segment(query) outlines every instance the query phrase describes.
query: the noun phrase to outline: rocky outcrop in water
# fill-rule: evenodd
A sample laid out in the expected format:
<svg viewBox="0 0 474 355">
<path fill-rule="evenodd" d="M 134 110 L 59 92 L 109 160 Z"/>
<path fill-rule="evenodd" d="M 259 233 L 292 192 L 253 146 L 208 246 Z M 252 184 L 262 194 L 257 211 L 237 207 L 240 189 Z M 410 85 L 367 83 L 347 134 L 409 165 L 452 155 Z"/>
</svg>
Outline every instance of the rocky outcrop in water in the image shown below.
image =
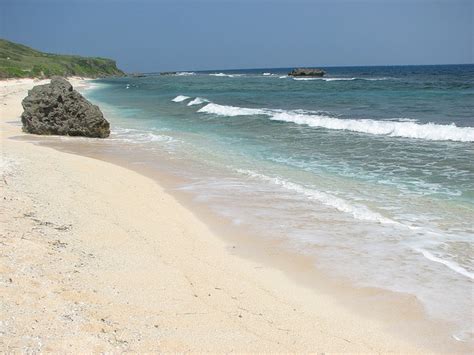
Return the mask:
<svg viewBox="0 0 474 355">
<path fill-rule="evenodd" d="M 22 102 L 24 111 L 21 117 L 24 132 L 43 135 L 59 135 L 80 136 L 100 138 L 108 137 L 110 133 L 110 126 L 108 121 L 104 117 L 98 106 L 92 104 L 76 91 L 68 81 L 61 77 L 52 77 L 50 84 L 36 86 L 29 90 L 28 95 Z"/>
<path fill-rule="evenodd" d="M 321 77 L 325 75 L 326 74 L 324 70 L 320 69 L 306 68 L 296 68 L 298 69 L 294 69 L 287 75 L 291 76 L 298 76 L 296 77 L 304 76 L 317 77 Z"/>
</svg>

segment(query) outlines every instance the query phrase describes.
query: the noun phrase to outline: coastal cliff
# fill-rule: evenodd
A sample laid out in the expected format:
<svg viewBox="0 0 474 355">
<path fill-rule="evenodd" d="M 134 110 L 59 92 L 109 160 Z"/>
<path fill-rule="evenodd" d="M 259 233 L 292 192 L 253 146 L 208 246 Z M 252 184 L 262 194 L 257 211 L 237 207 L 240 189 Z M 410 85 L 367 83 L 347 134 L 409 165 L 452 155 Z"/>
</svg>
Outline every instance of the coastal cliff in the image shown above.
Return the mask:
<svg viewBox="0 0 474 355">
<path fill-rule="evenodd" d="M 97 57 L 85 57 L 73 55 L 65 55 L 46 53 L 4 39 L 0 39 L 0 79 L 9 78 L 49 78 L 56 75 L 63 76 L 79 76 L 93 78 L 112 76 L 123 76 L 126 74 L 122 70 L 118 69 L 115 61 L 110 59 Z"/>
</svg>

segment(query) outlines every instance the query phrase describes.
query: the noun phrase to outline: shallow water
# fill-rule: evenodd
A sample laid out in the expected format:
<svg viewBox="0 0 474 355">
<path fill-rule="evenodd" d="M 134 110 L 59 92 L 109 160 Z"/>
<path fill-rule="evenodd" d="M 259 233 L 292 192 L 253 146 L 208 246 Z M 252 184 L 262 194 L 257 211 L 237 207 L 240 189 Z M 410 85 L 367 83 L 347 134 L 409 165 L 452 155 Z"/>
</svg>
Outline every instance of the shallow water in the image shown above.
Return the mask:
<svg viewBox="0 0 474 355">
<path fill-rule="evenodd" d="M 163 77 L 126 78 L 97 81 L 85 94 L 103 108 L 114 125 L 110 143 L 122 142 L 136 153 L 136 164 L 156 164 L 166 159 L 164 166 L 174 174 L 187 178 L 177 188 L 188 192 L 236 225 L 248 227 L 259 238 L 277 239 L 293 250 L 314 256 L 316 266 L 330 274 L 348 277 L 358 285 L 379 287 L 412 294 L 421 300 L 429 315 L 456 323 L 455 337 L 464 341 L 472 336 L 474 267 L 473 263 L 474 167 L 474 65 L 452 66 L 349 68 L 327 68 L 328 76 L 322 79 L 298 80 L 284 76 L 287 70 L 275 69 L 197 73 Z"/>
</svg>

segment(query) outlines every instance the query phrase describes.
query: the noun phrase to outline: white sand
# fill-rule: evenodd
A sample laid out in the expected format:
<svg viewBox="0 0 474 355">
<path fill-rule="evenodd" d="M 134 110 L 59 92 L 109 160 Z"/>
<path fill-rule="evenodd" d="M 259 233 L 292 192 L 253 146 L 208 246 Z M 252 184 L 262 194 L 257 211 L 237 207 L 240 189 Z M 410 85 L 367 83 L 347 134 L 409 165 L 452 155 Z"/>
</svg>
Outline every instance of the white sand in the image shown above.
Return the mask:
<svg viewBox="0 0 474 355">
<path fill-rule="evenodd" d="M 299 285 L 276 269 L 234 255 L 232 249 L 155 182 L 135 172 L 101 161 L 69 154 L 8 137 L 22 135 L 19 117 L 22 111 L 20 101 L 35 82 L 26 79 L 0 82 L 1 147 L 0 268 L 0 351 L 101 351 L 284 352 L 411 352 L 429 349 L 415 347 L 389 332 L 383 322 L 361 316 L 343 307 L 330 296 Z"/>
</svg>

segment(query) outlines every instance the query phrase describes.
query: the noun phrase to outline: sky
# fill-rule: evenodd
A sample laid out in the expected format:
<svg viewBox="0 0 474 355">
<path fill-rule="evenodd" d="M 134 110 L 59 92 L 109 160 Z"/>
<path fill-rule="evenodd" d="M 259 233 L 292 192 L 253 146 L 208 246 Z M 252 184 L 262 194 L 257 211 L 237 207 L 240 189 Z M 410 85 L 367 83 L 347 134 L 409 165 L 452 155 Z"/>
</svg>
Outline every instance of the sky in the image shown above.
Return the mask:
<svg viewBox="0 0 474 355">
<path fill-rule="evenodd" d="M 119 67 L 128 72 L 150 72 L 174 70 L 198 70 L 311 66 L 340 66 L 474 63 L 474 0 L 164 0 L 0 0 L 0 37 L 27 45 L 39 50 L 56 53 L 115 58 Z"/>
</svg>

